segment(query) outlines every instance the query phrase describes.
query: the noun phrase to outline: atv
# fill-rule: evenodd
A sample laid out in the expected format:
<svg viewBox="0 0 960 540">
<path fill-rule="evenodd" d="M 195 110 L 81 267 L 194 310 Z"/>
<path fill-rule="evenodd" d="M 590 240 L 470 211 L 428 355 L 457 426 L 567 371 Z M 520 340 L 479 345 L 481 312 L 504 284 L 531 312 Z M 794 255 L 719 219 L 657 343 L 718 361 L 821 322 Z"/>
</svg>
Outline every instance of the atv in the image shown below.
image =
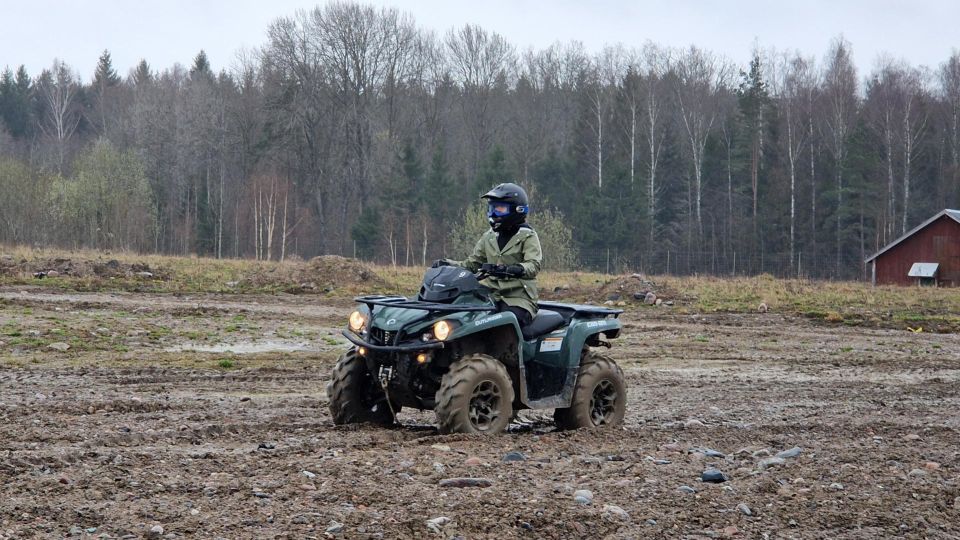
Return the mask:
<svg viewBox="0 0 960 540">
<path fill-rule="evenodd" d="M 518 409 L 554 409 L 554 420 L 559 429 L 621 426 L 625 413 L 626 387 L 623 373 L 614 361 L 592 349 L 611 346 L 604 338 L 616 338 L 621 331 L 620 310 L 576 304 L 538 302 L 539 311 L 530 324 L 521 328 L 514 313 L 499 310 L 480 280 L 498 276 L 494 266 L 485 264 L 477 275 L 462 267 L 448 266 L 428 269 L 416 300 L 400 296 L 362 296 L 355 299 L 360 305 L 349 317 L 348 328 L 342 334 L 354 345 L 339 358 L 327 387 L 330 411 L 336 424 L 369 423 L 391 425 L 403 407 L 435 411 L 441 433 L 499 433 L 506 428 Z"/>
</svg>

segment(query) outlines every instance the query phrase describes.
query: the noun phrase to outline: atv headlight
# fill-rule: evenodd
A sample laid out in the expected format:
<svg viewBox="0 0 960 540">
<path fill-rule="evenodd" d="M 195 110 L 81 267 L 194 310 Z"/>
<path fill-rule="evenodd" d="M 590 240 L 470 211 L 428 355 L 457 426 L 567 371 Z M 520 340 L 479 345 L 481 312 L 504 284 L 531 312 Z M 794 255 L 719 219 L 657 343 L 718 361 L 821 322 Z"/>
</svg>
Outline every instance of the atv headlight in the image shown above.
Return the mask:
<svg viewBox="0 0 960 540">
<path fill-rule="evenodd" d="M 366 323 L 366 319 L 364 315 L 359 311 L 353 311 L 349 317 L 349 321 L 348 321 L 350 329 L 356 333 L 360 333 Z"/>
<path fill-rule="evenodd" d="M 438 340 L 443 341 L 447 339 L 453 330 L 453 326 L 450 322 L 443 320 L 436 322 L 433 326 L 433 334 Z"/>
</svg>

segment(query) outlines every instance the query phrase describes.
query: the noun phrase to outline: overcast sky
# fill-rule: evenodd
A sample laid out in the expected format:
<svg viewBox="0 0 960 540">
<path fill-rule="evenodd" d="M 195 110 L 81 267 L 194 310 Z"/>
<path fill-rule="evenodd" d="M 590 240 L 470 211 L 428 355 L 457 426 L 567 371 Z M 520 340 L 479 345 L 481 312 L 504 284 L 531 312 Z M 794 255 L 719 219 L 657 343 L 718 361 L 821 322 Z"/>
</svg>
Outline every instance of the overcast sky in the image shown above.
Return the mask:
<svg viewBox="0 0 960 540">
<path fill-rule="evenodd" d="M 580 40 L 591 50 L 599 50 L 606 43 L 621 42 L 628 46 L 638 46 L 649 40 L 662 45 L 678 46 L 699 45 L 745 65 L 755 39 L 763 48 L 794 49 L 821 59 L 832 38 L 842 34 L 853 46 L 855 60 L 864 77 L 881 53 L 936 68 L 960 45 L 960 1 L 954 0 L 555 0 L 371 0 L 375 5 L 394 6 L 413 15 L 419 26 L 442 32 L 469 22 L 499 33 L 519 47 L 543 47 L 555 41 Z M 240 49 L 262 46 L 270 21 L 323 2 L 299 0 L 0 0 L 0 67 L 24 64 L 33 77 L 59 57 L 79 72 L 85 81 L 90 79 L 101 51 L 110 50 L 116 69 L 124 75 L 143 57 L 155 70 L 171 67 L 174 63 L 189 64 L 200 49 L 205 49 L 215 70 L 231 67 Z"/>
</svg>

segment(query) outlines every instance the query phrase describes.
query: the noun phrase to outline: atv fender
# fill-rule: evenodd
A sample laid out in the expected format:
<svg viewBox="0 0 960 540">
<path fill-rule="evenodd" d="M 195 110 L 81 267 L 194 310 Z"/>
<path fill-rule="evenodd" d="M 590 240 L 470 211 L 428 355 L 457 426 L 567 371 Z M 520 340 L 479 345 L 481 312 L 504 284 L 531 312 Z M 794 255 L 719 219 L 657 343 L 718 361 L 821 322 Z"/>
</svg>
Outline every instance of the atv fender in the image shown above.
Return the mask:
<svg viewBox="0 0 960 540">
<path fill-rule="evenodd" d="M 574 318 L 569 326 L 540 338 L 562 335 L 563 341 L 554 367 L 565 368 L 565 376 L 561 391 L 557 394 L 545 396 L 538 399 L 531 399 L 528 393 L 525 364 L 537 357 L 540 339 L 525 344 L 520 366 L 521 375 L 520 398 L 524 405 L 532 409 L 565 408 L 571 404 L 578 377 L 582 354 L 586 346 L 598 344 L 601 335 L 612 339 L 620 334 L 621 322 L 617 318 L 591 319 L 586 320 Z"/>
</svg>

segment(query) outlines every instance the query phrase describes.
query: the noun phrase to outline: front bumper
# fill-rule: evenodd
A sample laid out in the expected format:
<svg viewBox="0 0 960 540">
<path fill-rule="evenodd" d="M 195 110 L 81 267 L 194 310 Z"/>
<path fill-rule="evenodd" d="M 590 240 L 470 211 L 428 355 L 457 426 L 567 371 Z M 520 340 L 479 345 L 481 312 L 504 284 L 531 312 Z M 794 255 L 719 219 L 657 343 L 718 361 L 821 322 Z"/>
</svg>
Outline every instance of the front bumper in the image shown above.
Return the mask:
<svg viewBox="0 0 960 540">
<path fill-rule="evenodd" d="M 359 347 L 364 347 L 370 350 L 389 352 L 406 352 L 419 351 L 444 348 L 444 343 L 436 340 L 395 345 L 377 345 L 366 342 L 355 334 L 344 329 L 342 333 L 350 342 Z"/>
</svg>

